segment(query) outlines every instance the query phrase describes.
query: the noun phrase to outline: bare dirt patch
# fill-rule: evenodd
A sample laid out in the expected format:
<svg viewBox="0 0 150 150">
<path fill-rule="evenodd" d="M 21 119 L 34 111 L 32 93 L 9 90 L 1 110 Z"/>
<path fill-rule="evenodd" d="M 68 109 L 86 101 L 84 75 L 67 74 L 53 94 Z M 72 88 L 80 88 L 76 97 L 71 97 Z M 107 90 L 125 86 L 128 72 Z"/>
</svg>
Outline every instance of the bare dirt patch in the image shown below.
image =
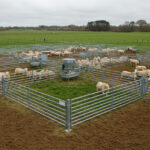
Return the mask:
<svg viewBox="0 0 150 150">
<path fill-rule="evenodd" d="M 73 128 L 72 132 L 66 134 L 63 127 L 56 124 L 33 112 L 28 110 L 21 106 L 15 103 L 11 102 L 7 100 L 0 100 L 0 150 L 63 150 L 94 150 L 92 149 L 99 150 L 149 150 L 150 148 L 150 100 L 142 100 L 107 114 L 91 120 L 83 124 L 77 126 Z"/>
<path fill-rule="evenodd" d="M 123 65 L 113 66 L 109 69 L 121 72 L 122 71 L 128 71 L 133 72 L 135 70 L 135 66 L 132 66 L 128 64 L 127 65 Z M 146 67 L 148 68 L 146 69 L 150 69 L 150 63 L 147 63 Z"/>
</svg>

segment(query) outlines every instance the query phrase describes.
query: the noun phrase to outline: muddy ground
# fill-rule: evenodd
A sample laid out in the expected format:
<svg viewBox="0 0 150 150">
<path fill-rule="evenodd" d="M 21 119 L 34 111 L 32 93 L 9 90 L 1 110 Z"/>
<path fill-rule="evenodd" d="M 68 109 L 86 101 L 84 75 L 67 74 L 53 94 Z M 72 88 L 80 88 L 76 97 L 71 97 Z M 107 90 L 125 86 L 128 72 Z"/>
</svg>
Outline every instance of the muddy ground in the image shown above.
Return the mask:
<svg viewBox="0 0 150 150">
<path fill-rule="evenodd" d="M 128 71 L 133 72 L 135 70 L 135 66 L 132 66 L 128 64 L 126 65 L 119 65 L 113 66 L 110 68 L 109 69 L 121 72 L 122 71 Z M 147 62 L 147 64 L 144 64 L 147 68 L 148 69 L 150 69 L 150 62 Z M 143 64 L 142 64 L 142 65 L 143 65 Z"/>
<path fill-rule="evenodd" d="M 150 100 L 147 99 L 139 101 L 112 112 L 96 118 L 89 121 L 83 124 L 77 126 L 73 128 L 72 132 L 68 133 L 64 132 L 64 128 L 61 126 L 23 107 L 22 106 L 4 99 L 0 99 L 0 150 L 149 150 L 150 148 Z"/>
</svg>

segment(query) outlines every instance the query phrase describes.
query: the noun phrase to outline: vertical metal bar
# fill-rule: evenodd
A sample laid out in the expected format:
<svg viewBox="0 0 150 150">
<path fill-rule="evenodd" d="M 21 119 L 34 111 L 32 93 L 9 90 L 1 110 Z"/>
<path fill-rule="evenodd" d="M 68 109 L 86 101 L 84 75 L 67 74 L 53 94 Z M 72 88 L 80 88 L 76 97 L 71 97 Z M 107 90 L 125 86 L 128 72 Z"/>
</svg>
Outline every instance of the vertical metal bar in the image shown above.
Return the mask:
<svg viewBox="0 0 150 150">
<path fill-rule="evenodd" d="M 27 98 L 29 102 L 28 103 L 28 108 L 30 108 L 30 90 L 31 89 L 27 88 Z"/>
<path fill-rule="evenodd" d="M 34 73 L 32 69 L 32 83 L 34 83 Z"/>
<path fill-rule="evenodd" d="M 104 69 L 102 69 L 102 80 L 104 83 Z"/>
<path fill-rule="evenodd" d="M 147 92 L 147 79 L 145 77 L 143 80 L 143 94 L 144 98 Z"/>
<path fill-rule="evenodd" d="M 140 87 L 141 95 L 142 99 L 144 96 L 144 78 L 143 75 L 140 81 L 140 85 L 141 89 Z"/>
<path fill-rule="evenodd" d="M 138 89 L 138 83 L 136 79 L 135 84 L 136 84 L 136 88 L 137 94 L 139 92 Z"/>
<path fill-rule="evenodd" d="M 5 80 L 4 76 L 3 75 L 1 79 L 2 87 L 2 96 L 5 97 L 6 95 Z"/>
<path fill-rule="evenodd" d="M 69 98 L 67 101 L 66 99 L 65 105 L 66 113 L 65 111 L 66 115 L 66 132 L 70 132 L 71 130 L 72 123 L 70 122 L 72 122 L 71 119 L 72 121 L 71 116 L 71 104 L 72 102 Z"/>
<path fill-rule="evenodd" d="M 114 88 L 112 88 L 112 97 L 111 101 L 112 99 L 111 107 L 112 111 L 114 108 L 114 103 L 113 105 L 114 101 Z"/>
</svg>

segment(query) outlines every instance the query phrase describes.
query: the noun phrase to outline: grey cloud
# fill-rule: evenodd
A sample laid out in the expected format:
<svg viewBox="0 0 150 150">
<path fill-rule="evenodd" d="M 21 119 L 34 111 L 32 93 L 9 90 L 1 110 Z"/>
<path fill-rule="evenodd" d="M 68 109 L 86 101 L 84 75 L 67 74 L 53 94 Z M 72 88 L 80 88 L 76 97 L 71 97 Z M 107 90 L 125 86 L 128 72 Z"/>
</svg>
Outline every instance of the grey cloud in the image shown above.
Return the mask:
<svg viewBox="0 0 150 150">
<path fill-rule="evenodd" d="M 103 19 L 108 20 L 111 24 L 115 24 L 118 25 L 123 23 L 128 20 L 130 21 L 132 20 L 145 19 L 149 22 L 149 17 L 150 1 L 148 0 L 104 0 L 49 0 L 0 0 L 0 26 L 16 26 L 14 25 L 23 26 L 29 26 L 27 25 L 37 26 L 42 24 L 49 25 L 66 25 L 70 24 L 85 25 L 88 21 L 95 20 L 99 19 L 97 20 Z"/>
</svg>

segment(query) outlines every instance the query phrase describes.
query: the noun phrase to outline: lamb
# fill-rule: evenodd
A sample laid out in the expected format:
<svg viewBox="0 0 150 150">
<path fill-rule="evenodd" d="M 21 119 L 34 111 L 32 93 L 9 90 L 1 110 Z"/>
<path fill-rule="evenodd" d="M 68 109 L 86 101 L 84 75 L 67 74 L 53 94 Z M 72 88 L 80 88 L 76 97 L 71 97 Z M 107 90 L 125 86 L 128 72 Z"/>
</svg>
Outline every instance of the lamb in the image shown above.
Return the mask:
<svg viewBox="0 0 150 150">
<path fill-rule="evenodd" d="M 121 56 L 122 55 L 126 52 L 123 50 L 118 50 L 118 52 Z"/>
<path fill-rule="evenodd" d="M 96 89 L 97 91 L 101 90 L 103 93 L 103 95 L 105 91 L 106 92 L 106 96 L 109 91 L 110 87 L 109 84 L 102 82 L 98 82 L 96 85 Z M 108 91 L 108 92 L 107 92 L 107 91 Z"/>
<path fill-rule="evenodd" d="M 136 70 L 138 71 L 142 71 L 147 69 L 146 66 L 136 66 Z"/>
<path fill-rule="evenodd" d="M 81 50 L 85 52 L 87 50 L 86 47 L 80 47 L 83 49 Z"/>
<path fill-rule="evenodd" d="M 133 65 L 137 66 L 139 63 L 139 61 L 135 59 L 130 59 L 130 64 Z"/>
<path fill-rule="evenodd" d="M 150 76 L 150 70 L 148 69 L 149 70 L 137 71 L 135 68 L 135 74 L 136 72 L 137 76 L 146 76 L 144 77 Z"/>
<path fill-rule="evenodd" d="M 72 52 L 65 50 L 62 54 L 63 56 L 67 56 L 65 55 L 69 56 L 73 53 Z"/>
<path fill-rule="evenodd" d="M 52 56 L 60 56 L 58 57 L 62 56 L 63 53 L 60 51 L 51 51 L 50 54 Z"/>
<path fill-rule="evenodd" d="M 88 58 L 86 59 L 79 60 L 76 62 L 78 62 L 80 66 L 85 67 L 89 66 L 89 62 L 90 63 Z"/>
<path fill-rule="evenodd" d="M 107 65 L 110 61 L 111 60 L 107 57 L 105 57 L 101 59 L 101 65 L 103 66 Z"/>
<path fill-rule="evenodd" d="M 121 56 L 119 59 L 120 63 L 123 63 L 128 61 L 128 57 L 126 56 Z"/>
<path fill-rule="evenodd" d="M 28 68 L 23 68 L 25 69 L 20 68 L 16 68 L 15 71 L 15 73 L 22 73 L 22 74 L 27 72 L 28 70 Z"/>
<path fill-rule="evenodd" d="M 134 78 L 134 81 L 137 77 L 137 76 L 135 72 L 122 71 L 121 74 L 121 78 L 126 77 Z"/>
<path fill-rule="evenodd" d="M 106 49 L 102 49 L 102 53 L 106 53 L 108 55 L 116 51 L 117 50 L 113 49 L 108 48 Z"/>
<path fill-rule="evenodd" d="M 81 51 L 85 52 L 86 51 L 86 47 L 79 46 L 77 47 L 72 47 L 72 46 L 68 48 L 65 50 L 72 52 L 83 52 Z"/>
<path fill-rule="evenodd" d="M 98 55 L 98 57 L 94 57 L 93 60 L 95 61 L 99 61 L 99 63 L 101 59 Z"/>
<path fill-rule="evenodd" d="M 32 55 L 33 53 L 34 55 L 34 53 L 31 49 L 28 53 Z"/>
<path fill-rule="evenodd" d="M 30 56 L 34 55 L 34 52 L 32 51 L 30 51 L 26 53 L 24 52 L 22 52 L 22 55 L 25 56 Z"/>
<path fill-rule="evenodd" d="M 38 51 L 36 51 L 35 54 L 35 56 L 39 56 L 37 55 L 42 54 L 42 52 Z"/>
<path fill-rule="evenodd" d="M 136 49 L 130 47 L 125 50 L 128 52 L 130 52 L 135 53 L 136 51 Z"/>
<path fill-rule="evenodd" d="M 100 50 L 97 48 L 91 48 L 87 50 L 90 52 L 96 52 Z"/>
<path fill-rule="evenodd" d="M 55 72 L 54 72 L 50 70 L 42 70 L 39 72 L 43 75 L 41 76 L 46 76 L 55 75 Z"/>
<path fill-rule="evenodd" d="M 37 78 L 42 79 L 42 77 L 52 76 L 56 75 L 54 74 L 56 73 L 50 70 L 41 70 L 40 72 L 34 71 L 33 72 L 34 77 Z M 30 74 L 29 72 L 27 76 L 29 77 L 31 75 L 31 71 Z"/>
</svg>

